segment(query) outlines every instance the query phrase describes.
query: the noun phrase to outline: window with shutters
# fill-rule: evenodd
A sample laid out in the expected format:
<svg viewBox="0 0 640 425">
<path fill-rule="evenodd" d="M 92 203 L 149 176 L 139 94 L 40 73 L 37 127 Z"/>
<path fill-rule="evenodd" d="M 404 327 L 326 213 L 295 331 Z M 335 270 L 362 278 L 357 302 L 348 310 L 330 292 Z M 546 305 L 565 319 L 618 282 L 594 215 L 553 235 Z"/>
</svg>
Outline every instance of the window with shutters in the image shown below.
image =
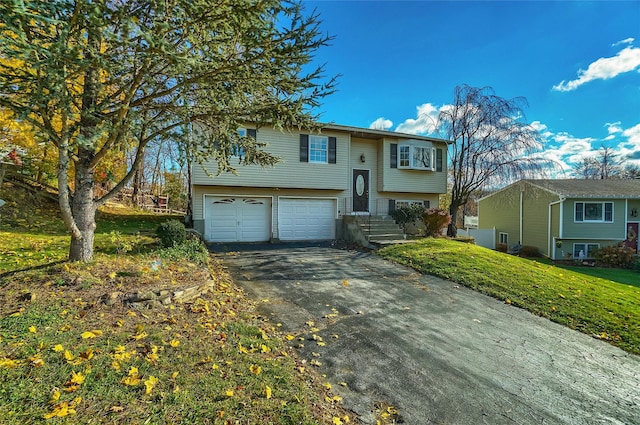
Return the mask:
<svg viewBox="0 0 640 425">
<path fill-rule="evenodd" d="M 321 164 L 337 164 L 337 137 L 331 137 L 315 135 L 301 134 L 300 137 L 300 162 L 305 162 Z"/>
<path fill-rule="evenodd" d="M 426 146 L 409 143 L 405 143 L 397 145 L 397 168 L 433 171 L 436 169 L 436 149 L 430 146 Z"/>
<path fill-rule="evenodd" d="M 232 153 L 232 157 L 238 157 L 243 158 L 245 153 L 243 148 L 239 143 L 234 143 L 231 148 Z M 256 138 L 256 130 L 254 129 L 239 128 L 237 131 L 240 137 L 249 137 Z"/>
<path fill-rule="evenodd" d="M 314 163 L 328 163 L 328 138 L 324 136 L 309 135 L 309 162 Z"/>
</svg>

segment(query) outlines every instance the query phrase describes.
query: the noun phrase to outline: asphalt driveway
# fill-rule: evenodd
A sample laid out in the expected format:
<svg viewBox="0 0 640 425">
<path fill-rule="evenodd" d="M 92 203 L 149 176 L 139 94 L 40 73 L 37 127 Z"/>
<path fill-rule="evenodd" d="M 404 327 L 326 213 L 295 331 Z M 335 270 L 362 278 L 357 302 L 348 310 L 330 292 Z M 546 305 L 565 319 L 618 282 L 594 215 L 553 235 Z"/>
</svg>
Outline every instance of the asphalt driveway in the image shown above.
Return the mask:
<svg viewBox="0 0 640 425">
<path fill-rule="evenodd" d="M 390 263 L 371 253 L 339 249 L 323 244 L 297 245 L 267 245 L 216 245 L 211 249 L 223 259 L 237 283 L 259 301 L 262 313 L 276 323 L 281 323 L 283 331 L 305 339 L 291 341 L 292 347 L 301 343 L 300 356 L 310 362 L 316 359 L 320 373 L 326 374 L 334 392 L 342 396 L 344 405 L 358 414 L 364 423 L 374 423 L 373 407 L 386 402 L 399 410 L 398 423 L 419 424 L 640 424 L 640 358 L 597 340 L 445 280 L 419 274 L 408 268 Z"/>
</svg>

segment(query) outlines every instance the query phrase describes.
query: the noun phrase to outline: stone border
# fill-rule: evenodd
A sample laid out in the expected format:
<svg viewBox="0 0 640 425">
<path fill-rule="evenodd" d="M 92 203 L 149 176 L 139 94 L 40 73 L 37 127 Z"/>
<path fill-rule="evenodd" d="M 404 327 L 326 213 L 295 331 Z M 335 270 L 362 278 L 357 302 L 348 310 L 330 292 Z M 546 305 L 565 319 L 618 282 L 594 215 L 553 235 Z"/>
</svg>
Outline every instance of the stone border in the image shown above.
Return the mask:
<svg viewBox="0 0 640 425">
<path fill-rule="evenodd" d="M 111 306 L 120 301 L 136 309 L 150 309 L 175 304 L 179 304 L 193 301 L 202 295 L 212 290 L 215 285 L 215 280 L 209 279 L 204 283 L 183 288 L 171 291 L 166 289 L 156 290 L 151 290 L 126 294 L 122 292 L 114 292 L 106 294 L 101 297 L 101 301 L 106 305 Z"/>
</svg>

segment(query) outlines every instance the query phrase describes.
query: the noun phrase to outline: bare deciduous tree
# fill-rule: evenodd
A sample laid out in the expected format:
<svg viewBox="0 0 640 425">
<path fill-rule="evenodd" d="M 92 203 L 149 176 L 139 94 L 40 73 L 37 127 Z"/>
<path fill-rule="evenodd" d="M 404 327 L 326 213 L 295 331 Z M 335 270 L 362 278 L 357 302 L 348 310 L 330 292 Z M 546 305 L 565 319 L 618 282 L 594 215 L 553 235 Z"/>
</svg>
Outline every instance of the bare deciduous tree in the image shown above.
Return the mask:
<svg viewBox="0 0 640 425">
<path fill-rule="evenodd" d="M 537 131 L 524 121 L 523 107 L 527 104 L 524 98 L 505 99 L 495 95 L 493 89 L 489 87 L 476 88 L 465 85 L 455 87 L 453 105 L 440 111 L 438 126 L 440 132 L 453 142 L 450 146 L 451 172 L 451 201 L 449 212 L 452 217 L 457 217 L 458 209 L 468 201 L 471 194 L 477 191 L 522 178 L 539 177 L 545 174 L 545 170 L 553 166 L 550 162 L 535 154 L 542 150 L 541 140 Z M 456 222 L 452 219 L 447 232 L 449 236 L 456 236 L 457 232 Z"/>
</svg>

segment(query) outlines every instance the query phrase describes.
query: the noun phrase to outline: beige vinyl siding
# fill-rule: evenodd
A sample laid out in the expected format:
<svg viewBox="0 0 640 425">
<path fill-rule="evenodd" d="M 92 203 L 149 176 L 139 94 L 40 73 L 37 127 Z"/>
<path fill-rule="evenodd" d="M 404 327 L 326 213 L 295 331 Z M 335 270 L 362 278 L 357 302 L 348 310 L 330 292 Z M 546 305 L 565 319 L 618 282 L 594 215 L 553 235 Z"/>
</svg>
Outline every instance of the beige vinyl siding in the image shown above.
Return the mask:
<svg viewBox="0 0 640 425">
<path fill-rule="evenodd" d="M 217 196 L 226 196 L 268 197 L 272 199 L 272 215 L 271 219 L 272 227 L 272 237 L 276 238 L 278 234 L 278 203 L 279 199 L 284 197 L 295 198 L 310 198 L 337 199 L 337 215 L 341 214 L 344 192 L 332 190 L 312 190 L 286 189 L 274 190 L 270 188 L 250 188 L 218 186 L 194 186 L 193 201 L 193 210 L 194 228 L 201 232 L 204 230 L 204 207 L 203 203 L 206 195 Z"/>
<path fill-rule="evenodd" d="M 194 165 L 192 179 L 194 185 L 206 185 L 244 187 L 257 187 L 347 190 L 350 181 L 349 156 L 349 134 L 334 132 L 326 132 L 321 135 L 337 137 L 336 148 L 336 164 L 323 164 L 300 162 L 300 133 L 288 133 L 269 128 L 260 128 L 257 132 L 257 141 L 267 143 L 265 150 L 281 158 L 281 162 L 272 167 L 261 167 L 256 165 L 242 166 L 237 166 L 237 175 L 230 173 L 214 176 L 217 171 L 217 164 L 214 160 L 206 164 L 207 169 L 214 177 L 208 176 L 200 165 Z"/>
<path fill-rule="evenodd" d="M 381 192 L 403 192 L 426 193 L 446 193 L 447 173 L 447 146 L 443 144 L 432 143 L 434 148 L 443 150 L 443 172 L 391 168 L 390 160 L 390 147 L 391 143 L 395 143 L 399 144 L 407 140 L 397 139 L 385 138 L 382 146 L 381 161 L 378 161 L 380 168 L 380 172 L 378 176 L 378 190 Z M 419 146 L 422 143 L 416 142 Z"/>
<path fill-rule="evenodd" d="M 569 198 L 564 201 L 563 215 L 563 238 L 596 239 L 615 239 L 624 240 L 626 237 L 625 227 L 626 221 L 625 199 L 587 199 L 581 198 L 577 199 Z M 574 218 L 576 202 L 613 202 L 613 222 L 575 222 Z"/>
</svg>

